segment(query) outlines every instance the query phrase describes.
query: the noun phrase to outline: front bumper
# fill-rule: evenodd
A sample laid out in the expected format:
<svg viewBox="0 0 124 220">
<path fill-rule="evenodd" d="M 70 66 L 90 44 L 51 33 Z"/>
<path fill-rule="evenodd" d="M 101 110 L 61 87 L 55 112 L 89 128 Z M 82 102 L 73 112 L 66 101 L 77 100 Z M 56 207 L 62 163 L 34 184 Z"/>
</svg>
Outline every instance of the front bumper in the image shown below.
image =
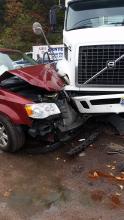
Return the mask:
<svg viewBox="0 0 124 220">
<path fill-rule="evenodd" d="M 101 113 L 114 113 L 118 114 L 120 113 L 124 113 L 124 103 L 123 101 L 124 97 L 124 93 L 120 94 L 116 94 L 106 95 L 86 96 L 82 96 L 74 97 L 72 98 L 76 105 L 80 113 L 96 113 L 94 114 Z"/>
<path fill-rule="evenodd" d="M 28 131 L 29 135 L 35 138 L 35 137 L 40 136 L 42 137 L 49 134 L 50 133 L 55 131 L 55 127 L 58 122 L 60 119 L 60 115 L 54 115 L 56 116 L 52 116 L 47 119 L 42 119 L 44 120 L 40 119 L 41 120 L 37 119 L 33 120 L 32 126 L 28 129 Z"/>
</svg>

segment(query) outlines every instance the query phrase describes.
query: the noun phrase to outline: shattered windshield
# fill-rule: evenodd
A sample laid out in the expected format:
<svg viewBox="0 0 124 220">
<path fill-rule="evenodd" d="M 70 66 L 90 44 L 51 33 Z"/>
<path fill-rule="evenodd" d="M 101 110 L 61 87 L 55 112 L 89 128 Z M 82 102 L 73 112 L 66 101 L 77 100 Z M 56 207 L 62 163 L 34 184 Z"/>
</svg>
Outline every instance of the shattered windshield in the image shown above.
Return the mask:
<svg viewBox="0 0 124 220">
<path fill-rule="evenodd" d="M 67 15 L 66 24 L 66 29 L 67 31 L 72 30 L 86 28 L 91 28 L 103 26 L 123 26 L 124 24 L 124 3 L 119 4 L 118 1 L 112 5 L 110 7 L 109 0 L 106 4 L 103 0 L 103 3 L 97 2 L 90 2 L 88 3 L 79 1 L 74 3 L 74 2 L 69 4 Z"/>
<path fill-rule="evenodd" d="M 19 51 L 0 51 L 0 75 L 2 75 L 5 71 L 10 70 L 23 68 L 29 66 L 35 65 L 37 64 L 33 59 L 29 57 L 25 54 L 24 54 Z"/>
</svg>

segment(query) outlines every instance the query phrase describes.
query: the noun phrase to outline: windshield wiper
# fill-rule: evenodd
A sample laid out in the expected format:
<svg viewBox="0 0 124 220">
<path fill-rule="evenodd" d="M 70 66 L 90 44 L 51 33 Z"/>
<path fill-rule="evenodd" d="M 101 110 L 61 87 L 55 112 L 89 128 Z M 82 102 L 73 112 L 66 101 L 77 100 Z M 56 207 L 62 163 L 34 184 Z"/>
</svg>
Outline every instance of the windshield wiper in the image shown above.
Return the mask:
<svg viewBox="0 0 124 220">
<path fill-rule="evenodd" d="M 84 19 L 86 20 L 81 20 L 77 22 L 73 25 L 71 29 L 72 29 L 72 30 L 80 27 L 80 26 L 78 27 L 77 24 L 78 26 L 81 22 L 90 21 L 85 24 L 84 22 L 85 25 L 81 26 L 81 27 L 81 28 L 86 26 L 87 28 L 87 26 L 90 27 L 91 27 L 92 24 L 90 20 L 92 19 L 96 19 L 100 17 L 91 17 L 93 18 Z"/>
<path fill-rule="evenodd" d="M 91 28 L 91 26 L 87 26 L 89 25 L 85 26 L 81 26 L 69 29 L 67 30 L 69 31 L 74 30 L 87 28 Z"/>
<path fill-rule="evenodd" d="M 114 25 L 118 24 L 117 25 L 119 24 L 123 26 L 124 26 L 124 21 L 120 22 L 113 22 L 108 24 L 112 25 L 110 24 Z"/>
</svg>

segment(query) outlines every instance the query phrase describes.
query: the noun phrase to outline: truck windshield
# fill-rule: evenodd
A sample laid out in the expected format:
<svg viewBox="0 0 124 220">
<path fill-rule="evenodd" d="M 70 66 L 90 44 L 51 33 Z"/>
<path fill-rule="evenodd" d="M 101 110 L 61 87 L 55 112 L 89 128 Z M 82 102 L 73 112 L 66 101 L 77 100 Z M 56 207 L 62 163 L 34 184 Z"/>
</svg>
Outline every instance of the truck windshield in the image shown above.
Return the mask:
<svg viewBox="0 0 124 220">
<path fill-rule="evenodd" d="M 71 30 L 87 28 L 93 28 L 103 26 L 123 26 L 124 24 L 124 2 L 122 6 L 122 4 L 117 3 L 118 1 L 114 3 L 113 2 L 111 6 L 110 7 L 109 0 L 106 4 L 103 0 L 104 3 L 94 2 L 86 3 L 79 1 L 78 2 L 74 2 L 69 4 L 67 12 L 66 26 L 66 30 L 68 31 Z"/>
</svg>

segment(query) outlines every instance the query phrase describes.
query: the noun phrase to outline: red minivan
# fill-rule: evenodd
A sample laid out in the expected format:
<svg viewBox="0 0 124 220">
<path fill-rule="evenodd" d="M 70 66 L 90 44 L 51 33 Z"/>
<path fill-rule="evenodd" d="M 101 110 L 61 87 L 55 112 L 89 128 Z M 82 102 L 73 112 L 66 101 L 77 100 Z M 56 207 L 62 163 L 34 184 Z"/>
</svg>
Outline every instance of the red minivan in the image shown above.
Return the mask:
<svg viewBox="0 0 124 220">
<path fill-rule="evenodd" d="M 59 76 L 56 71 L 54 65 L 46 64 L 39 65 L 32 59 L 19 51 L 7 49 L 0 49 L 0 149 L 4 151 L 13 152 L 18 150 L 24 145 L 26 134 L 31 135 L 33 138 L 40 137 L 49 141 L 53 143 L 54 142 L 62 140 L 65 134 L 69 132 L 76 128 L 82 124 L 82 120 L 79 115 L 74 105 L 67 95 L 63 88 L 64 88 L 65 83 L 64 79 Z"/>
</svg>

